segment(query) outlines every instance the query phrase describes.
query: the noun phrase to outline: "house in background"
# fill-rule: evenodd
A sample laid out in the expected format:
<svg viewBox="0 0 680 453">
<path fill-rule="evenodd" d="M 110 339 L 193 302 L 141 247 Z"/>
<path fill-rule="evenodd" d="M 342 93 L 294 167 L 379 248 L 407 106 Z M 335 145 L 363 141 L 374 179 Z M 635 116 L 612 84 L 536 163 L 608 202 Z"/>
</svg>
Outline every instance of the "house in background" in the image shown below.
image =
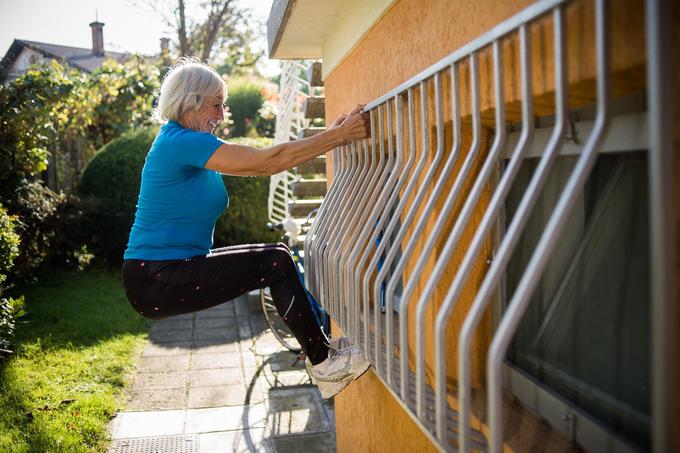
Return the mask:
<svg viewBox="0 0 680 453">
<path fill-rule="evenodd" d="M 105 51 L 104 47 L 103 28 L 105 24 L 98 21 L 89 24 L 92 30 L 92 48 L 88 49 L 19 39 L 15 39 L 0 63 L 0 83 L 4 83 L 21 75 L 32 65 L 45 63 L 55 59 L 89 73 L 101 66 L 104 61 L 112 59 L 121 63 L 130 58 L 130 54 L 118 52 Z"/>
<path fill-rule="evenodd" d="M 424 451 L 593 451 L 597 452 L 674 451 L 680 446 L 678 374 L 678 232 L 680 106 L 677 96 L 679 57 L 669 43 L 679 39 L 680 5 L 662 0 L 390 0 L 360 1 L 274 0 L 268 23 L 270 59 L 322 59 L 327 123 L 361 102 L 372 115 L 373 138 L 328 153 L 327 180 L 334 179 L 305 245 L 306 283 L 334 318 L 333 334 L 347 333 L 366 352 L 373 365 L 370 371 L 335 398 L 337 451 L 341 452 Z"/>
</svg>

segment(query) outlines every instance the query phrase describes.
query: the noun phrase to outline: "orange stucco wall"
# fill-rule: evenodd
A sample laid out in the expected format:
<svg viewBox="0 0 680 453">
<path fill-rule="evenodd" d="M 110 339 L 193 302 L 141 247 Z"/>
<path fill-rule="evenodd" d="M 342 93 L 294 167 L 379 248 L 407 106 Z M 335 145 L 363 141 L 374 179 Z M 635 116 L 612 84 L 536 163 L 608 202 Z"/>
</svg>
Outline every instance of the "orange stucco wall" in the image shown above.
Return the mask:
<svg viewBox="0 0 680 453">
<path fill-rule="evenodd" d="M 531 0 L 398 0 L 381 18 L 347 57 L 326 77 L 325 84 L 327 122 L 359 103 L 367 103 L 385 93 L 529 5 Z M 429 451 L 433 447 L 376 377 L 370 376 L 359 380 L 336 398 L 337 444 L 339 452 L 360 451 Z M 644 89 L 644 29 L 642 0 L 621 0 L 611 9 L 613 92 L 616 96 Z M 569 101 L 571 107 L 590 103 L 595 99 L 594 82 L 595 75 L 592 1 L 576 0 L 567 9 L 567 49 L 569 65 Z M 531 26 L 532 75 L 536 115 L 545 115 L 553 112 L 553 73 L 551 21 L 549 17 Z M 517 405 L 512 405 L 509 414 L 516 429 L 508 429 L 508 449 L 525 450 L 550 446 L 550 451 L 565 451 L 572 448 L 563 438 L 539 423 Z M 456 363 L 456 336 L 477 287 L 486 270 L 486 260 L 493 238 L 489 238 L 486 248 L 469 279 L 449 324 L 447 340 L 449 363 Z M 507 115 L 509 120 L 519 120 L 520 104 L 518 41 L 515 37 L 503 43 L 505 66 L 504 80 Z M 481 100 L 485 128 L 481 152 L 476 164 L 477 172 L 493 136 L 493 94 L 489 51 L 480 53 Z M 479 329 L 473 348 L 473 384 L 478 388 L 483 385 L 485 373 L 483 365 L 491 334 L 490 317 L 488 313 Z M 463 138 L 463 156 L 470 141 L 469 106 L 468 66 L 464 63 L 460 68 L 461 113 L 464 117 Z M 433 325 L 434 314 L 454 276 L 463 255 L 459 252 L 452 259 L 428 315 L 428 325 Z M 488 201 L 489 193 L 487 189 L 461 243 L 468 243 Z M 432 331 L 426 333 L 427 375 L 431 380 L 433 360 Z M 451 117 L 446 111 L 446 150 L 451 148 Z M 409 331 L 413 341 L 413 313 L 409 311 Z M 449 383 L 455 386 L 456 374 L 453 365 Z M 483 419 L 483 406 L 476 405 L 476 413 Z M 450 81 L 444 78 L 444 91 L 450 90 Z M 478 420 L 475 427 L 487 430 Z M 426 276 L 428 268 L 420 271 Z"/>
</svg>

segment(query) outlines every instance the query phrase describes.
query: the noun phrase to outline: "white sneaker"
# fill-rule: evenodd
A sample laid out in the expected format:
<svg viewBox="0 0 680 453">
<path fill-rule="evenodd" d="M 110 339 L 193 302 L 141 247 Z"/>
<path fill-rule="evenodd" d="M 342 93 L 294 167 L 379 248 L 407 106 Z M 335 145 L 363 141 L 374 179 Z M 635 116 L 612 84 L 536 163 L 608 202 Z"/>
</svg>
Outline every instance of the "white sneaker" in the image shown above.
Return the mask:
<svg viewBox="0 0 680 453">
<path fill-rule="evenodd" d="M 370 366 L 370 362 L 364 358 L 362 353 L 352 344 L 346 336 L 330 340 L 328 358 L 322 363 L 312 366 L 308 359 L 306 361 L 307 368 L 312 378 L 313 383 L 317 385 L 324 399 L 330 398 L 342 390 L 354 380 L 363 374 Z"/>
</svg>

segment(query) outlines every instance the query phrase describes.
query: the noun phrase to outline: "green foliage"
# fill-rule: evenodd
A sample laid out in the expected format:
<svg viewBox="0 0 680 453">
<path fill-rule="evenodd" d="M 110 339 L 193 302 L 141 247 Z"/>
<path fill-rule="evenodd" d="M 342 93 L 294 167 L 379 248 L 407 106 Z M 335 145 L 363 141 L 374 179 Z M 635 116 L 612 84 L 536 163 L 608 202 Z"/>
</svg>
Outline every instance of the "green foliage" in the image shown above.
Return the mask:
<svg viewBox="0 0 680 453">
<path fill-rule="evenodd" d="M 15 258 L 19 255 L 20 236 L 15 231 L 16 217 L 8 215 L 6 210 L 0 202 L 0 293 L 2 293 L 3 284 L 6 279 L 8 274 L 13 267 Z"/>
<path fill-rule="evenodd" d="M 0 299 L 0 361 L 13 352 L 12 347 L 14 340 L 16 324 L 17 319 L 25 315 L 24 306 L 24 296 L 17 298 L 4 298 Z"/>
<path fill-rule="evenodd" d="M 83 173 L 79 189 L 83 197 L 84 219 L 84 229 L 86 236 L 90 238 L 90 245 L 94 253 L 112 263 L 118 263 L 122 258 L 131 226 L 134 220 L 135 209 L 140 186 L 141 174 L 145 158 L 158 131 L 158 127 L 144 127 L 127 132 L 103 147 L 92 160 Z"/>
<path fill-rule="evenodd" d="M 58 63 L 55 59 L 48 64 L 32 68 L 0 89 L 0 136 L 4 138 L 0 143 L 0 194 L 7 198 L 24 178 L 34 179 L 47 169 L 47 184 L 54 190 L 74 188 L 84 166 L 98 148 L 128 128 L 148 124 L 151 120 L 153 93 L 159 88 L 158 68 L 143 63 L 136 57 L 122 65 L 110 60 L 91 75 Z"/>
<path fill-rule="evenodd" d="M 5 86 L 0 86 L 0 124 L 0 186 L 3 199 L 7 198 L 19 184 L 22 179 L 36 176 L 47 169 L 49 156 L 57 134 L 69 126 L 68 110 L 64 100 L 70 98 L 76 87 L 81 81 L 78 74 L 54 61 L 47 65 L 30 70 L 20 77 L 11 81 Z M 80 119 L 76 118 L 74 124 L 81 125 Z"/>
<path fill-rule="evenodd" d="M 128 129 L 151 124 L 154 93 L 160 88 L 160 74 L 157 67 L 143 63 L 137 56 L 122 65 L 112 60 L 106 62 L 92 74 L 88 81 L 90 89 L 97 92 L 100 96 L 96 110 L 96 118 L 89 134 L 94 138 L 97 148 L 115 138 L 119 136 Z"/>
<path fill-rule="evenodd" d="M 264 101 L 264 97 L 262 93 L 262 84 L 254 80 L 247 78 L 231 78 L 228 82 L 228 91 L 227 104 L 231 113 L 233 124 L 230 130 L 230 137 L 242 137 L 246 135 L 255 128 L 259 109 L 261 108 Z"/>
<path fill-rule="evenodd" d="M 43 185 L 41 181 L 34 181 L 22 180 L 12 196 L 8 202 L 8 208 L 17 218 L 16 231 L 21 239 L 21 245 L 20 252 L 16 259 L 12 280 L 21 280 L 27 278 L 59 249 L 63 238 L 60 233 L 67 233 L 67 229 L 60 227 L 60 212 L 68 204 L 69 200 L 63 193 L 56 193 Z"/>
<path fill-rule="evenodd" d="M 271 232 L 266 229 L 266 224 L 268 220 L 267 205 L 269 189 L 269 177 L 246 177 L 224 176 L 224 180 L 229 193 L 230 203 L 229 207 L 219 218 L 216 225 L 214 235 L 214 247 L 247 243 L 275 242 L 280 239 L 280 234 L 276 232 Z M 245 137 L 236 139 L 230 139 L 230 143 L 241 144 L 261 148 L 272 145 L 272 139 L 266 138 L 255 138 Z"/>
</svg>

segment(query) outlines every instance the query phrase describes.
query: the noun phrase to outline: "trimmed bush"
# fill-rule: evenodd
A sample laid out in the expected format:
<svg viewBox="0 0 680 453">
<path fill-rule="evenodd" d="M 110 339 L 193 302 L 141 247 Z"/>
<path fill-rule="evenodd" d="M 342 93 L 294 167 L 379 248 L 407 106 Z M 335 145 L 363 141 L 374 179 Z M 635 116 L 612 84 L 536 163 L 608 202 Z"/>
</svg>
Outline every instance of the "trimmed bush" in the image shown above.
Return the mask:
<svg viewBox="0 0 680 453">
<path fill-rule="evenodd" d="M 141 173 L 147 153 L 158 131 L 157 126 L 131 130 L 101 148 L 86 168 L 80 182 L 79 190 L 83 197 L 83 205 L 85 217 L 84 227 L 88 237 L 90 246 L 95 255 L 104 258 L 111 264 L 121 263 L 123 254 L 134 218 L 141 177 Z"/>
</svg>

